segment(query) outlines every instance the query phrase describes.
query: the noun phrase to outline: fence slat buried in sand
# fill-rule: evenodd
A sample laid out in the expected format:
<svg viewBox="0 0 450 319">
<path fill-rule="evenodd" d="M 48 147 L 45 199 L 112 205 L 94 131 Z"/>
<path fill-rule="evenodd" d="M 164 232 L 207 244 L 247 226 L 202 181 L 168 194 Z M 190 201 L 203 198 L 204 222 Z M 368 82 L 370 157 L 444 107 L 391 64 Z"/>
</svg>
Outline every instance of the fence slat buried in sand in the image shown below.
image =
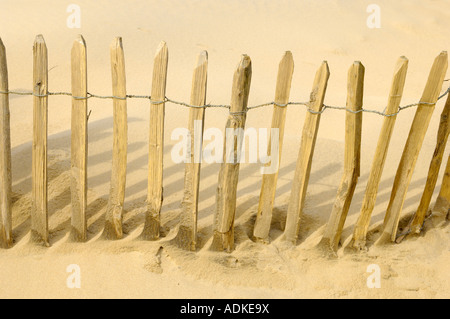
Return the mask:
<svg viewBox="0 0 450 319">
<path fill-rule="evenodd" d="M 160 235 L 160 213 L 163 201 L 163 162 L 164 140 L 165 95 L 167 78 L 168 56 L 168 49 L 165 42 L 161 42 L 157 50 L 154 61 L 151 96 L 150 115 L 149 150 L 148 192 L 147 197 L 147 208 L 144 229 L 142 234 L 142 238 L 148 240 L 157 240 Z"/>
<path fill-rule="evenodd" d="M 31 234 L 33 242 L 43 243 L 44 245 L 49 246 L 48 218 L 47 201 L 47 147 L 48 117 L 48 67 L 47 48 L 44 39 L 42 35 L 38 35 L 35 40 L 33 48 L 33 99 L 34 103 L 33 114 L 33 136 L 32 159 L 32 198 L 31 221 Z"/>
<path fill-rule="evenodd" d="M 71 237 L 77 241 L 85 241 L 87 237 L 86 209 L 87 205 L 87 160 L 88 148 L 87 125 L 87 99 L 80 99 L 72 98 L 71 137 L 71 202 L 72 216 L 71 220 L 72 232 Z M 80 35 L 73 43 L 71 55 L 72 81 L 72 95 L 75 97 L 87 97 L 87 61 L 86 44 L 84 38 Z"/>
<path fill-rule="evenodd" d="M 405 236 L 410 235 L 418 234 L 421 232 L 424 221 L 429 208 L 431 200 L 437 181 L 445 149 L 450 131 L 449 125 L 450 113 L 450 98 L 448 98 L 440 117 L 440 122 L 437 135 L 437 140 L 435 149 L 429 168 L 426 184 L 418 207 L 415 213 L 412 217 L 409 224 L 399 237 L 397 238 L 397 242 L 400 242 Z"/>
<path fill-rule="evenodd" d="M 381 235 L 375 244 L 379 245 L 395 241 L 401 212 L 417 159 L 433 112 L 442 87 L 448 64 L 448 57 L 447 52 L 442 52 L 435 60 L 431 70 L 419 105 L 416 111 L 397 171 L 392 189 L 391 195 L 383 225 L 383 230 Z"/>
<path fill-rule="evenodd" d="M 449 215 L 450 209 L 450 154 L 447 160 L 447 164 L 445 170 L 442 182 L 440 191 L 433 209 L 432 214 L 433 224 L 437 226 L 445 222 L 446 218 L 450 218 L 450 213 Z"/>
<path fill-rule="evenodd" d="M 293 73 L 294 67 L 292 52 L 286 51 L 279 65 L 275 97 L 275 103 L 273 111 L 272 122 L 271 128 L 278 130 L 278 154 L 273 156 L 272 159 L 276 156 L 276 172 L 263 175 L 258 209 L 253 234 L 256 239 L 267 242 L 268 240 L 272 216 L 272 212 L 275 198 L 278 175 L 278 169 L 281 158 L 286 114 L 287 106 L 280 106 L 289 102 L 289 98 Z M 271 152 L 272 147 L 270 138 L 267 152 L 268 156 L 272 156 Z M 265 165 L 270 166 L 274 164 L 270 162 Z"/>
<path fill-rule="evenodd" d="M 387 154 L 397 115 L 388 117 L 384 118 L 377 146 L 372 164 L 371 170 L 367 184 L 360 214 L 355 226 L 352 242 L 350 246 L 358 250 L 364 249 L 366 242 L 366 237 L 371 217 L 376 201 L 377 193 L 383 170 Z M 400 57 L 397 62 L 391 87 L 388 103 L 386 110 L 386 114 L 394 114 L 398 112 L 399 106 L 402 97 L 408 66 L 408 59 L 404 57 Z"/>
<path fill-rule="evenodd" d="M 188 161 L 185 167 L 184 194 L 182 204 L 182 214 L 180 224 L 176 238 L 177 245 L 183 249 L 195 251 L 196 247 L 197 229 L 198 203 L 200 178 L 201 158 L 205 112 L 205 108 L 190 108 L 189 113 L 189 122 L 188 126 L 189 132 Z M 194 71 L 192 85 L 190 104 L 200 106 L 205 105 L 206 100 L 207 82 L 208 54 L 204 50 L 199 56 L 197 60 L 197 65 Z"/>
<path fill-rule="evenodd" d="M 221 251 L 225 250 L 231 252 L 234 248 L 234 222 L 236 206 L 236 196 L 239 173 L 239 166 L 243 136 L 243 130 L 245 126 L 247 108 L 252 72 L 251 60 L 249 56 L 243 55 L 239 65 L 234 74 L 233 81 L 231 104 L 230 113 L 226 125 L 226 133 L 224 146 L 223 159 L 219 173 L 218 184 L 216 196 L 216 210 L 214 218 L 214 228 L 213 241 L 211 247 L 212 250 Z"/>
<path fill-rule="evenodd" d="M 333 253 L 337 251 L 343 228 L 350 206 L 360 173 L 361 136 L 362 124 L 362 112 L 355 113 L 351 112 L 346 112 L 345 147 L 344 171 L 334 204 L 332 210 L 330 218 L 325 229 L 325 232 L 318 246 L 328 253 Z M 365 69 L 361 62 L 354 62 L 348 73 L 348 77 L 347 108 L 354 112 L 361 111 L 363 103 L 364 77 Z"/>
<path fill-rule="evenodd" d="M 301 217 L 302 216 L 309 179 L 316 140 L 320 122 L 321 112 L 323 109 L 323 103 L 330 74 L 327 62 L 325 60 L 316 73 L 310 98 L 309 106 L 310 110 L 317 113 L 306 112 L 298 158 L 292 187 L 288 207 L 285 231 L 283 235 L 284 240 L 294 243 L 297 241 Z"/>
<path fill-rule="evenodd" d="M 9 94 L 0 94 L 0 148 L 1 152 L 0 159 L 0 247 L 7 248 L 11 247 L 13 243 L 12 232 L 12 221 L 11 198 L 12 183 L 11 172 L 11 152 L 10 129 L 10 119 L 9 98 Z M 7 92 L 8 90 L 8 76 L 6 55 L 6 51 L 2 41 L 0 38 L 0 91 Z"/>
<path fill-rule="evenodd" d="M 113 98 L 113 140 L 112 165 L 109 200 L 107 207 L 104 234 L 107 239 L 120 239 L 123 235 L 122 225 L 123 213 L 123 207 L 125 195 L 127 160 L 127 114 L 126 85 L 125 64 L 122 38 L 118 37 L 113 42 L 110 47 L 112 79 L 112 89 L 113 95 L 118 98 Z"/>
</svg>

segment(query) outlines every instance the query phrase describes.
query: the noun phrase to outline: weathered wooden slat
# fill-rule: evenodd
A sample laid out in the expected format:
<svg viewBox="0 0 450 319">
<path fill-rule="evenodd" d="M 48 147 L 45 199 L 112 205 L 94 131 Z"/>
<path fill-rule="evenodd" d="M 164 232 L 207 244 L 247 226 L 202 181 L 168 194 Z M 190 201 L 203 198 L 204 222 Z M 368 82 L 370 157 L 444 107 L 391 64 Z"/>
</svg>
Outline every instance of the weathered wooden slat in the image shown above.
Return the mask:
<svg viewBox="0 0 450 319">
<path fill-rule="evenodd" d="M 448 217 L 450 220 L 450 213 L 449 215 L 450 209 L 450 155 L 449 155 L 442 182 L 440 191 L 435 204 L 432 211 L 432 216 L 433 224 L 437 226 L 443 223 Z"/>
<path fill-rule="evenodd" d="M 365 249 L 366 237 L 371 217 L 376 201 L 378 189 L 382 174 L 387 154 L 397 115 L 384 118 L 383 123 L 375 152 L 369 177 L 367 184 L 359 217 L 354 230 L 352 242 L 350 246 L 358 250 Z M 394 114 L 398 112 L 400 102 L 402 97 L 408 66 L 408 59 L 404 57 L 400 57 L 397 62 L 391 87 L 388 103 L 386 110 L 386 114 Z"/>
<path fill-rule="evenodd" d="M 221 251 L 225 250 L 231 252 L 234 248 L 234 222 L 236 206 L 236 196 L 239 174 L 240 158 L 243 136 L 243 130 L 245 126 L 246 114 L 251 80 L 252 70 L 251 60 L 249 56 L 243 55 L 239 65 L 234 74 L 233 83 L 230 114 L 226 124 L 226 131 L 223 160 L 219 173 L 218 186 L 216 196 L 216 210 L 214 220 L 214 230 L 213 241 L 211 247 L 212 250 Z"/>
<path fill-rule="evenodd" d="M 12 220 L 11 197 L 12 182 L 11 175 L 11 152 L 10 129 L 10 120 L 9 97 L 8 93 L 0 93 L 0 148 L 1 152 L 0 157 L 0 247 L 9 248 L 13 245 L 12 230 Z M 8 77 L 6 53 L 5 47 L 0 37 L 0 91 L 4 92 L 8 92 Z"/>
<path fill-rule="evenodd" d="M 344 171 L 330 217 L 326 227 L 325 232 L 318 246 L 328 252 L 333 253 L 337 251 L 343 228 L 350 206 L 360 173 L 361 136 L 362 124 L 362 111 L 365 67 L 357 60 L 350 68 L 348 74 L 348 81 L 347 100 L 346 107 L 353 112 L 346 111 L 345 149 Z"/>
<path fill-rule="evenodd" d="M 87 223 L 86 218 L 87 196 L 87 163 L 88 147 L 87 114 L 87 99 L 78 99 L 78 97 L 87 97 L 87 61 L 86 44 L 84 38 L 80 35 L 73 43 L 71 55 L 72 81 L 72 106 L 71 129 L 71 205 L 72 211 L 71 226 L 72 226 L 71 233 L 72 239 L 76 241 L 85 241 L 87 238 Z"/>
<path fill-rule="evenodd" d="M 255 239 L 267 242 L 268 240 L 272 217 L 272 213 L 275 197 L 278 175 L 278 169 L 281 158 L 286 114 L 287 106 L 280 106 L 275 104 L 273 111 L 271 128 L 278 130 L 278 154 L 272 156 L 271 151 L 272 147 L 270 138 L 269 141 L 267 154 L 272 157 L 272 161 L 265 166 L 272 166 L 273 157 L 278 156 L 276 159 L 277 169 L 275 173 L 267 174 L 263 174 L 258 210 L 253 233 Z M 278 72 L 274 102 L 281 105 L 289 103 L 289 98 L 294 67 L 294 63 L 292 53 L 287 51 L 280 62 Z"/>
<path fill-rule="evenodd" d="M 189 113 L 189 122 L 188 127 L 190 135 L 190 143 L 188 147 L 189 158 L 185 166 L 184 193 L 182 204 L 182 214 L 180 224 L 176 238 L 177 245 L 183 249 L 195 251 L 197 239 L 197 227 L 198 205 L 200 179 L 201 159 L 205 112 L 205 108 L 190 108 Z M 208 55 L 205 50 L 198 56 L 197 63 L 193 76 L 190 104 L 200 106 L 205 105 L 206 101 L 207 81 Z"/>
<path fill-rule="evenodd" d="M 33 48 L 33 99 L 34 103 L 33 114 L 33 137 L 32 160 L 32 198 L 31 221 L 31 241 L 49 246 L 48 216 L 47 205 L 47 143 L 48 121 L 48 67 L 47 48 L 44 39 L 42 35 L 38 35 L 35 40 Z"/>
<path fill-rule="evenodd" d="M 167 78 L 168 56 L 168 49 L 165 42 L 161 42 L 157 50 L 154 60 L 151 97 L 150 116 L 149 151 L 148 191 L 147 198 L 147 209 L 145 223 L 142 238 L 148 240 L 157 240 L 160 235 L 160 214 L 163 201 L 163 162 L 164 140 L 164 130 L 165 102 L 157 103 L 165 100 L 165 95 Z"/>
<path fill-rule="evenodd" d="M 112 79 L 112 89 L 113 95 L 118 98 L 113 98 L 113 153 L 109 200 L 107 207 L 104 234 L 107 239 L 119 239 L 123 237 L 122 223 L 123 215 L 123 207 L 125 196 L 127 161 L 127 114 L 126 85 L 125 64 L 122 38 L 118 37 L 112 43 L 110 48 Z"/>
<path fill-rule="evenodd" d="M 435 60 L 429 75 L 428 80 L 411 126 L 409 134 L 399 165 L 394 181 L 390 199 L 383 225 L 383 229 L 382 234 L 375 244 L 378 245 L 386 243 L 390 241 L 394 242 L 396 240 L 397 230 L 401 212 L 417 159 L 436 103 L 443 84 L 448 65 L 448 59 L 447 52 L 442 52 Z"/>
<path fill-rule="evenodd" d="M 285 231 L 284 230 L 283 239 L 294 243 L 297 241 L 301 218 L 303 211 L 312 163 L 317 135 L 319 127 L 321 114 L 317 113 L 306 112 L 298 158 L 292 187 L 288 207 Z M 310 98 L 309 106 L 312 111 L 317 112 L 321 112 L 323 108 L 323 103 L 330 74 L 327 62 L 324 61 L 316 73 Z"/>
<path fill-rule="evenodd" d="M 436 184 L 438 177 L 445 149 L 450 131 L 449 123 L 450 115 L 450 97 L 448 97 L 445 105 L 440 117 L 440 122 L 437 135 L 437 142 L 429 168 L 426 184 L 417 210 L 411 219 L 409 224 L 402 233 L 395 241 L 400 242 L 405 236 L 419 234 L 421 231 L 425 218 L 427 214 Z"/>
</svg>

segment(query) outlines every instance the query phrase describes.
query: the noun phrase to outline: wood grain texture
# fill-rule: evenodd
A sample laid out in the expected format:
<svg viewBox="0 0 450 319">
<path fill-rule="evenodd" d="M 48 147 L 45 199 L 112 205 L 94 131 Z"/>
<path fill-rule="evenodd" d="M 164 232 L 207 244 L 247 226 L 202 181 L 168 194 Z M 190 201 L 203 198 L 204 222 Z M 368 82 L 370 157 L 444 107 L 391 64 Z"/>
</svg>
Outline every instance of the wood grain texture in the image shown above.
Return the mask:
<svg viewBox="0 0 450 319">
<path fill-rule="evenodd" d="M 190 108 L 189 113 L 189 121 L 188 125 L 190 142 L 188 146 L 188 161 L 185 166 L 184 191 L 181 220 L 176 238 L 177 245 L 182 249 L 196 251 L 198 204 L 200 179 L 201 159 L 205 113 L 205 108 Z M 203 106 L 206 102 L 207 80 L 208 56 L 207 52 L 203 51 L 198 57 L 192 80 L 192 87 L 190 101 L 191 105 Z"/>
<path fill-rule="evenodd" d="M 149 159 L 148 182 L 147 209 L 145 223 L 142 238 L 146 240 L 157 240 L 160 235 L 160 214 L 163 201 L 163 162 L 164 140 L 164 129 L 165 103 L 150 104 L 150 121 L 149 144 Z M 154 102 L 164 101 L 166 89 L 168 60 L 168 49 L 165 42 L 161 42 L 157 50 L 154 61 L 151 96 L 151 101 Z"/>
<path fill-rule="evenodd" d="M 80 99 L 72 98 L 71 135 L 71 207 L 72 211 L 71 226 L 71 236 L 74 241 L 85 241 L 87 238 L 87 223 L 86 218 L 87 196 L 87 168 L 88 146 L 87 115 L 87 99 Z M 74 41 L 71 53 L 72 83 L 72 97 L 87 97 L 87 59 L 86 44 L 84 39 L 81 35 Z"/>
<path fill-rule="evenodd" d="M 450 113 L 450 96 L 447 100 L 440 117 L 440 122 L 437 134 L 436 146 L 430 163 L 426 182 L 422 196 L 418 207 L 415 213 L 412 217 L 409 224 L 397 239 L 397 243 L 403 240 L 405 236 L 420 234 L 426 216 L 429 210 L 430 204 L 437 181 L 445 149 L 450 131 L 449 123 Z"/>
<path fill-rule="evenodd" d="M 286 114 L 287 110 L 287 106 L 281 106 L 274 104 L 271 129 L 278 129 L 278 154 L 272 156 L 271 152 L 272 148 L 270 137 L 268 147 L 267 154 L 272 157 L 273 162 L 273 156 L 278 156 L 276 160 L 278 165 L 275 173 L 269 174 L 263 174 L 259 203 L 253 234 L 255 239 L 268 242 L 270 227 L 272 219 L 272 213 L 275 197 L 278 175 L 278 169 L 281 158 Z M 287 50 L 279 64 L 275 96 L 275 103 L 280 104 L 288 104 L 290 92 L 294 68 L 294 63 L 292 53 Z M 270 162 L 264 166 L 270 166 L 274 163 Z"/>
<path fill-rule="evenodd" d="M 448 157 L 446 166 L 441 185 L 441 188 L 435 204 L 433 208 L 432 213 L 433 224 L 437 226 L 442 224 L 447 220 L 445 219 L 450 219 L 450 213 L 449 215 L 450 209 L 450 154 Z"/>
<path fill-rule="evenodd" d="M 361 142 L 362 120 L 362 112 L 354 113 L 346 111 L 346 115 L 344 171 L 331 214 L 321 241 L 318 246 L 328 252 L 336 252 L 338 247 L 342 232 L 343 227 L 347 216 L 360 173 Z M 347 99 L 346 107 L 352 111 L 361 111 L 363 103 L 364 77 L 365 69 L 361 62 L 354 62 L 350 68 L 348 74 Z"/>
<path fill-rule="evenodd" d="M 225 250 L 231 252 L 234 248 L 234 222 L 236 206 L 236 196 L 239 173 L 239 165 L 243 134 L 239 134 L 239 129 L 243 130 L 245 126 L 247 106 L 250 88 L 252 71 L 251 59 L 248 55 L 243 55 L 239 65 L 234 74 L 233 81 L 230 113 L 226 125 L 226 134 L 224 144 L 223 162 L 220 169 L 216 197 L 216 210 L 214 218 L 214 228 L 213 241 L 211 247 L 212 250 L 221 251 Z M 238 132 L 237 136 L 229 134 L 230 131 Z"/>
<path fill-rule="evenodd" d="M 284 240 L 294 243 L 297 241 L 301 218 L 303 211 L 312 163 L 317 136 L 320 122 L 321 114 L 317 113 L 306 112 L 298 158 L 288 206 L 286 225 L 283 236 Z M 327 62 L 324 61 L 316 73 L 310 98 L 309 107 L 313 112 L 320 112 L 323 108 L 323 103 L 330 74 Z"/>
<path fill-rule="evenodd" d="M 9 95 L 4 93 L 0 95 L 0 160 L 0 247 L 9 248 L 13 245 L 12 228 L 12 220 L 11 197 L 12 186 L 11 169 L 11 151 L 10 128 L 10 120 Z M 0 37 L 0 91 L 7 92 L 9 88 L 8 83 L 8 77 L 6 53 L 5 47 Z"/>
<path fill-rule="evenodd" d="M 436 103 L 443 84 L 448 65 L 448 59 L 447 52 L 442 52 L 435 60 L 432 67 L 422 96 L 414 117 L 398 168 L 394 181 L 390 199 L 383 225 L 383 230 L 382 234 L 375 244 L 378 245 L 396 241 L 397 230 L 401 212 L 417 159 Z"/>
<path fill-rule="evenodd" d="M 126 181 L 127 161 L 127 111 L 126 90 L 126 82 L 124 52 L 123 50 L 122 39 L 119 37 L 112 42 L 110 49 L 112 78 L 112 91 L 114 96 L 119 98 L 113 98 L 113 153 L 109 199 L 107 207 L 104 235 L 107 239 L 119 239 L 123 237 L 122 223 L 123 215 L 123 207 L 125 196 Z"/>
<path fill-rule="evenodd" d="M 391 138 L 397 116 L 384 117 L 382 126 L 374 156 L 371 169 L 364 196 L 362 205 L 358 219 L 355 226 L 351 247 L 360 250 L 365 249 L 367 231 L 369 226 L 371 217 L 376 201 L 378 189 L 386 159 Z M 386 110 L 386 114 L 393 114 L 398 112 L 399 107 L 401 100 L 405 83 L 408 65 L 408 59 L 404 57 L 400 57 L 396 64 L 390 92 Z"/>
<path fill-rule="evenodd" d="M 31 221 L 31 241 L 49 246 L 48 218 L 47 203 L 47 143 L 48 121 L 48 67 L 47 48 L 44 39 L 42 35 L 38 35 L 35 40 L 33 48 L 33 91 L 34 95 L 33 100 L 34 104 L 33 111 L 33 136 L 32 159 L 32 198 Z"/>
</svg>

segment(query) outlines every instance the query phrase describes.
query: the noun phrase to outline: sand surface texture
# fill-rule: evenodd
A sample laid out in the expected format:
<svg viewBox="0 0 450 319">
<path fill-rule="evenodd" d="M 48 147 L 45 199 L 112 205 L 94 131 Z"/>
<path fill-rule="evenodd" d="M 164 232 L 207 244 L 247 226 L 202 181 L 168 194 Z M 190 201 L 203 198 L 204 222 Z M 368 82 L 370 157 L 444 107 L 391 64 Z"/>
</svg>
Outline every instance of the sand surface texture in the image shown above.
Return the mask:
<svg viewBox="0 0 450 319">
<path fill-rule="evenodd" d="M 162 208 L 162 238 L 154 243 L 138 240 L 143 228 L 147 186 L 149 101 L 136 99 L 128 101 L 128 167 L 123 226 L 124 238 L 115 242 L 101 239 L 110 184 L 112 153 L 112 100 L 90 99 L 88 175 L 88 243 L 70 243 L 70 96 L 49 96 L 48 117 L 48 205 L 51 248 L 30 244 L 32 105 L 31 96 L 10 95 L 13 190 L 13 248 L 0 251 L 0 297 L 44 297 L 247 298 L 450 297 L 450 229 L 447 224 L 435 228 L 427 221 L 423 234 L 399 244 L 379 248 L 374 246 L 388 204 L 394 178 L 415 110 L 411 108 L 401 112 L 397 119 L 369 231 L 367 252 L 347 254 L 340 248 L 337 259 L 323 258 L 316 250 L 330 215 L 343 170 L 345 124 L 345 111 L 329 110 L 322 114 L 298 245 L 293 247 L 279 240 L 282 234 L 305 114 L 305 106 L 289 106 L 287 113 L 285 136 L 269 245 L 257 243 L 251 240 L 261 185 L 260 164 L 241 163 L 235 223 L 235 250 L 231 253 L 210 252 L 217 180 L 220 164 L 202 164 L 198 223 L 199 247 L 196 252 L 184 252 L 170 243 L 176 234 L 183 194 L 184 164 L 175 164 L 171 158 L 173 129 L 188 126 L 188 108 L 166 103 L 164 162 L 164 200 Z M 71 29 L 66 26 L 68 2 L 62 1 L 2 0 L 0 4 L 0 35 L 6 47 L 10 90 L 32 90 L 32 46 L 36 34 L 43 34 L 49 51 L 49 92 L 70 91 L 70 48 L 80 32 L 86 38 L 88 57 L 88 91 L 100 95 L 112 94 L 109 45 L 117 35 L 123 37 L 128 93 L 150 95 L 154 52 L 161 40 L 166 41 L 169 49 L 167 96 L 175 100 L 189 102 L 192 74 L 198 54 L 207 49 L 209 57 L 207 103 L 230 104 L 233 73 L 243 53 L 251 56 L 253 69 L 249 105 L 273 101 L 278 64 L 285 51 L 291 50 L 295 62 L 290 101 L 308 101 L 315 71 L 324 59 L 329 62 L 330 74 L 325 104 L 345 106 L 348 70 L 356 59 L 365 65 L 364 108 L 382 111 L 386 105 L 395 63 L 402 54 L 410 60 L 401 106 L 419 101 L 434 58 L 442 51 L 450 49 L 450 0 L 377 0 L 381 10 L 381 29 L 367 28 L 367 6 L 374 1 L 325 0 L 321 1 L 249 1 L 245 0 L 211 1 L 98 1 L 76 0 L 81 9 L 81 29 Z M 363 116 L 361 162 L 361 174 L 342 234 L 343 243 L 350 239 L 358 216 L 383 118 L 366 112 Z M 402 212 L 401 225 L 418 208 L 433 150 L 444 99 L 437 104 L 418 159 Z M 270 106 L 248 112 L 246 127 L 270 128 L 272 111 Z M 227 115 L 226 109 L 207 109 L 205 129 L 216 127 L 223 131 Z M 81 289 L 68 289 L 66 266 L 79 264 L 81 272 Z M 377 264 L 381 270 L 381 289 L 369 289 L 367 266 Z M 439 191 L 448 150 L 446 151 L 431 207 Z M 446 81 L 442 93 L 449 87 Z"/>
</svg>

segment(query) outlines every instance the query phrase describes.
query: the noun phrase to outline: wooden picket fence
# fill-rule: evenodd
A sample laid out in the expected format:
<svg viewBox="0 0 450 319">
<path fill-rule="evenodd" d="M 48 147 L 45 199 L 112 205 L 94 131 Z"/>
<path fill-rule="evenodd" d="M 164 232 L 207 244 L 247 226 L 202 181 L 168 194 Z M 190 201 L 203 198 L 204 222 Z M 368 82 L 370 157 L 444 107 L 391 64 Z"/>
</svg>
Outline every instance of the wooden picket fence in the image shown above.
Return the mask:
<svg viewBox="0 0 450 319">
<path fill-rule="evenodd" d="M 446 94 L 440 96 L 447 68 L 447 52 L 442 52 L 434 61 L 424 91 L 417 108 L 395 178 L 381 236 L 375 244 L 399 241 L 410 233 L 419 233 L 426 217 L 437 180 L 449 132 L 450 97 L 446 100 L 438 131 L 436 148 L 430 166 L 423 194 L 418 208 L 405 232 L 397 234 L 400 214 L 414 169 L 436 102 Z M 72 77 L 71 166 L 71 232 L 73 239 L 81 242 L 87 240 L 86 208 L 87 204 L 87 156 L 88 152 L 87 107 L 88 98 L 94 96 L 87 91 L 87 64 L 86 43 L 80 35 L 73 44 L 71 59 Z M 347 90 L 344 172 L 324 235 L 318 247 L 333 255 L 338 248 L 342 231 L 360 173 L 361 130 L 362 124 L 364 75 L 365 69 L 361 62 L 356 62 L 349 68 Z M 32 240 L 49 246 L 47 199 L 47 124 L 48 76 L 47 49 L 43 37 L 38 35 L 33 46 L 33 106 L 32 187 L 31 224 Z M 116 38 L 110 47 L 111 57 L 113 104 L 113 151 L 110 193 L 105 218 L 104 237 L 111 239 L 123 238 L 122 217 L 125 194 L 127 151 L 127 98 L 123 47 L 121 38 Z M 162 41 L 155 54 L 150 103 L 150 123 L 147 207 L 142 239 L 158 240 L 160 233 L 160 213 L 163 202 L 163 167 L 164 125 L 168 56 L 167 45 Z M 308 105 L 288 208 L 283 240 L 293 243 L 297 242 L 320 121 L 330 72 L 327 63 L 323 62 L 316 73 Z M 364 248 L 371 216 L 397 115 L 402 109 L 400 105 L 409 60 L 400 56 L 395 69 L 387 106 L 363 202 L 350 247 L 359 250 Z M 5 48 L 0 38 L 0 174 L 0 245 L 6 248 L 13 246 L 12 227 L 11 191 L 12 185 L 9 110 L 9 91 Z M 239 158 L 236 145 L 229 155 L 224 142 L 224 159 L 219 172 L 214 223 L 214 231 L 211 249 L 219 251 L 232 251 L 234 247 L 234 223 L 239 172 L 239 161 L 229 162 L 229 158 Z M 185 165 L 185 177 L 181 219 L 175 241 L 182 248 L 195 251 L 197 247 L 197 218 L 201 164 L 195 159 L 194 142 L 191 142 L 190 160 Z M 226 128 L 244 128 L 247 115 L 252 68 L 250 57 L 243 55 L 234 75 L 230 108 Z M 279 130 L 279 160 L 281 157 L 286 113 L 294 67 L 292 54 L 286 51 L 279 65 L 271 128 Z M 263 174 L 259 202 L 253 236 L 256 241 L 268 242 L 278 174 Z M 194 137 L 194 121 L 205 119 L 208 56 L 205 51 L 199 55 L 192 82 L 188 129 Z M 435 209 L 444 220 L 450 208 L 450 163 L 449 159 Z M 272 151 L 269 144 L 268 155 Z"/>
</svg>

